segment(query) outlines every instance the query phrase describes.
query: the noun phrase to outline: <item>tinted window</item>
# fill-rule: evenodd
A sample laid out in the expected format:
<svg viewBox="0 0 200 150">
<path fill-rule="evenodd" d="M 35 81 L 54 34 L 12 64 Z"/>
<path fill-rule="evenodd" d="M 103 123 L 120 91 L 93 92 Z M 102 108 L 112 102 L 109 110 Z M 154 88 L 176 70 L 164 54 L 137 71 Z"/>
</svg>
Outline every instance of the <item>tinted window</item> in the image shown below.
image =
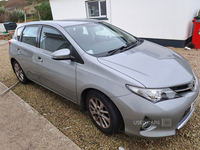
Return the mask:
<svg viewBox="0 0 200 150">
<path fill-rule="evenodd" d="M 41 36 L 40 41 L 40 48 L 53 52 L 56 51 L 60 49 L 66 48 L 71 49 L 71 45 L 67 40 L 63 39 L 65 38 L 55 29 L 47 27 L 43 27 Z"/>
<path fill-rule="evenodd" d="M 24 31 L 23 30 L 22 42 L 35 46 L 37 33 L 38 29 L 38 27 L 36 26 L 32 26 L 30 27 L 26 27 Z"/>
<path fill-rule="evenodd" d="M 23 29 L 23 27 L 21 27 L 17 29 L 17 39 L 19 42 L 21 34 Z"/>
</svg>

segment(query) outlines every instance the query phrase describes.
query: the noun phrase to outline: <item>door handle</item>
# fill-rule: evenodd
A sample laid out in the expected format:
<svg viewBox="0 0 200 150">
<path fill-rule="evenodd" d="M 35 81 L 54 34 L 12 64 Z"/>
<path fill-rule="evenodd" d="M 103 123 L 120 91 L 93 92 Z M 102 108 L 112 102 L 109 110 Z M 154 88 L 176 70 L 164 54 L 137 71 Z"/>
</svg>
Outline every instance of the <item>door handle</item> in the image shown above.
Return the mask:
<svg viewBox="0 0 200 150">
<path fill-rule="evenodd" d="M 43 62 L 42 58 L 39 56 L 37 56 L 36 59 L 37 61 L 42 62 Z"/>
<path fill-rule="evenodd" d="M 21 48 L 19 46 L 16 50 L 19 55 L 21 52 L 21 50 L 20 52 Z"/>
<path fill-rule="evenodd" d="M 19 47 L 15 50 L 20 51 L 21 49 L 21 47 Z"/>
</svg>

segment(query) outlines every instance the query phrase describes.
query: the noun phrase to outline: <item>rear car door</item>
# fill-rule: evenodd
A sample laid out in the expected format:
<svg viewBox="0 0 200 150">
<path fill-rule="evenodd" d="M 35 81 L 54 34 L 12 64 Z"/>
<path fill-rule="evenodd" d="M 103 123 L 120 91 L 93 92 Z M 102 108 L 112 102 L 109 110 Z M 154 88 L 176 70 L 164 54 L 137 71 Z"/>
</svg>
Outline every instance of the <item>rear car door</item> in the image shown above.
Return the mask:
<svg viewBox="0 0 200 150">
<path fill-rule="evenodd" d="M 13 43 L 15 46 L 16 55 L 15 57 L 23 69 L 27 77 L 32 80 L 36 80 L 35 79 L 37 75 L 37 69 L 34 63 L 33 63 L 35 55 L 36 45 L 37 35 L 39 30 L 39 26 L 37 25 L 32 25 L 34 26 L 29 26 L 18 28 L 16 39 L 19 40 L 15 43 Z"/>
<path fill-rule="evenodd" d="M 74 50 L 73 46 L 70 44 L 68 40 L 64 37 L 60 31 L 53 27 L 47 26 L 43 26 L 41 29 L 38 48 L 37 52 L 35 56 L 35 60 L 37 60 L 37 69 L 38 75 L 36 80 L 41 84 L 47 88 L 75 102 L 76 102 L 76 77 L 75 70 L 77 65 L 77 61 L 65 60 L 54 60 L 51 58 L 51 54 L 56 51 L 62 49 L 66 48 L 70 50 L 73 55 Z"/>
</svg>

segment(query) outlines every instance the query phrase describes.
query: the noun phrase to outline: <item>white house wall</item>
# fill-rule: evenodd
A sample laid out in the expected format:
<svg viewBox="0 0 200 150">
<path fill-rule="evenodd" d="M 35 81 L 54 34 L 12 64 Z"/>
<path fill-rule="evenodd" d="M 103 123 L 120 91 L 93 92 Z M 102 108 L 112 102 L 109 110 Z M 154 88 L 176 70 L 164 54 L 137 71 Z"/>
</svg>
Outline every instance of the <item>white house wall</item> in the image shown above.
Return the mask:
<svg viewBox="0 0 200 150">
<path fill-rule="evenodd" d="M 111 10 L 112 24 L 116 24 L 120 27 L 125 29 L 130 32 L 139 37 L 151 38 L 162 39 L 167 39 L 184 40 L 188 38 L 192 35 L 192 20 L 197 13 L 197 11 L 200 7 L 200 0 L 128 0 L 124 1 L 120 0 L 111 0 Z"/>
<path fill-rule="evenodd" d="M 50 2 L 53 18 L 55 20 L 69 19 L 74 18 L 86 18 L 85 1 L 83 0 L 50 0 Z"/>
<path fill-rule="evenodd" d="M 188 32 L 187 34 L 186 32 L 186 37 L 188 37 L 192 35 L 193 33 L 193 29 L 192 31 L 193 27 L 193 23 L 191 23 L 190 19 L 193 18 L 195 17 L 193 16 L 197 16 L 198 11 L 199 13 L 200 7 L 200 0 L 192 0 L 192 4 L 191 2 L 189 6 L 190 6 L 190 9 L 188 13 L 187 20 L 187 28 L 189 29 Z M 188 1 L 190 2 L 190 0 Z"/>
<path fill-rule="evenodd" d="M 192 20 L 197 14 L 197 12 L 200 8 L 200 0 L 106 0 L 107 8 L 107 16 L 108 20 L 105 20 L 139 37 L 148 38 L 162 39 L 179 40 L 185 40 L 192 36 L 192 31 L 193 27 Z M 86 18 L 86 11 L 85 0 L 50 0 L 53 16 L 54 20 L 66 19 L 75 18 Z"/>
</svg>

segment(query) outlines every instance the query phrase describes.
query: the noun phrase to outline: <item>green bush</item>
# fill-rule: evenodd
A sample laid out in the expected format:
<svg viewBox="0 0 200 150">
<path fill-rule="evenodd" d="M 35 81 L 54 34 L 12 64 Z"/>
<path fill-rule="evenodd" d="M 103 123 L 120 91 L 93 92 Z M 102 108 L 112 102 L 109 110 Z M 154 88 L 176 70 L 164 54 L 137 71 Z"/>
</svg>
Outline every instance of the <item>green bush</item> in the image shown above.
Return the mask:
<svg viewBox="0 0 200 150">
<path fill-rule="evenodd" d="M 38 11 L 36 10 L 33 15 L 33 19 L 35 20 L 39 20 Z"/>
<path fill-rule="evenodd" d="M 18 9 L 19 10 L 8 11 L 7 14 L 7 21 L 12 22 L 16 22 L 17 23 L 19 21 L 24 21 L 24 12 L 22 10 Z"/>
<path fill-rule="evenodd" d="M 5 11 L 4 7 L 0 7 L 0 14 L 5 14 Z"/>
<path fill-rule="evenodd" d="M 18 17 L 18 21 L 19 21 L 23 22 L 24 20 L 24 12 L 20 9 L 19 9 L 15 11 L 17 12 L 16 13 Z"/>
<path fill-rule="evenodd" d="M 7 21 L 10 22 L 18 22 L 18 17 L 16 11 L 8 11 L 7 14 Z"/>
<path fill-rule="evenodd" d="M 41 20 L 52 20 L 53 19 L 52 16 L 51 10 L 50 3 L 46 2 L 42 2 L 41 5 L 37 6 L 35 6 L 35 9 L 39 12 Z"/>
<path fill-rule="evenodd" d="M 0 23 L 4 23 L 5 21 L 6 16 L 4 7 L 0 7 Z"/>
</svg>

